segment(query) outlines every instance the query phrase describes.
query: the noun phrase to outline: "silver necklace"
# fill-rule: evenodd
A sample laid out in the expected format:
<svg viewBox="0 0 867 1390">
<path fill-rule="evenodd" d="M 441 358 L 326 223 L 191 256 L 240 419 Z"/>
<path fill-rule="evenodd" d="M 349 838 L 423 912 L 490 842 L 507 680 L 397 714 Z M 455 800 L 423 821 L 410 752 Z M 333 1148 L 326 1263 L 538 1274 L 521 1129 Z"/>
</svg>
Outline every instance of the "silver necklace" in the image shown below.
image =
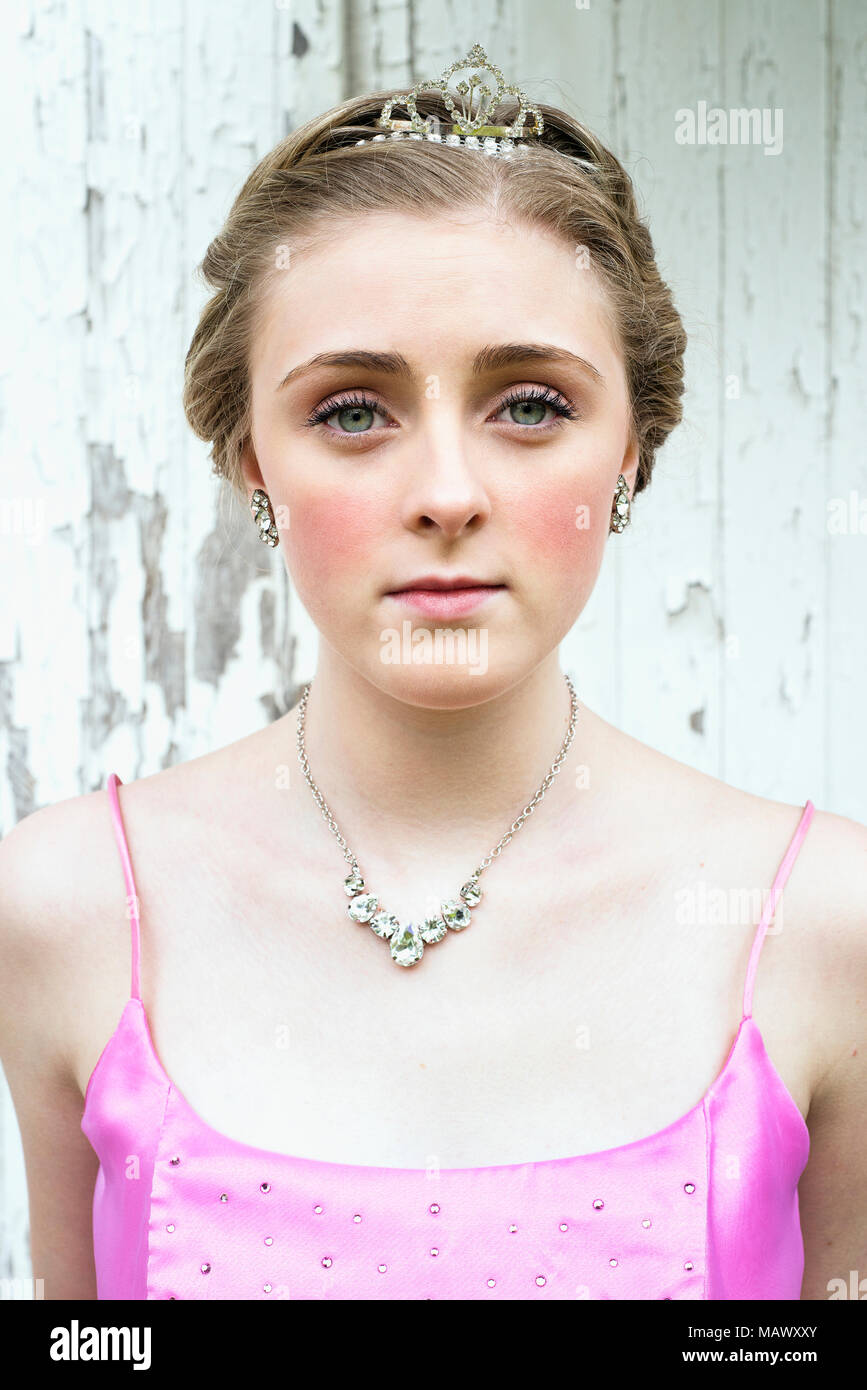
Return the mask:
<svg viewBox="0 0 867 1390">
<path fill-rule="evenodd" d="M 389 942 L 393 962 L 406 967 L 416 964 L 422 957 L 425 945 L 433 945 L 445 938 L 449 930 L 460 932 L 470 924 L 470 910 L 478 905 L 482 896 L 478 881 L 482 873 L 509 842 L 542 798 L 560 768 L 572 741 L 579 707 L 572 682 L 568 674 L 564 676 L 570 692 L 571 708 L 567 734 L 555 761 L 530 802 L 495 847 L 472 873 L 462 887 L 458 898 L 443 900 L 437 912 L 425 917 L 420 924 L 410 922 L 403 924 L 383 907 L 378 895 L 366 891 L 355 854 L 349 849 L 320 790 L 311 776 L 304 741 L 305 716 L 311 683 L 306 684 L 299 706 L 297 737 L 299 759 L 306 780 L 323 815 L 340 844 L 352 870 L 344 881 L 345 894 L 352 899 L 347 908 L 348 915 L 356 923 L 367 924 L 379 938 Z"/>
</svg>

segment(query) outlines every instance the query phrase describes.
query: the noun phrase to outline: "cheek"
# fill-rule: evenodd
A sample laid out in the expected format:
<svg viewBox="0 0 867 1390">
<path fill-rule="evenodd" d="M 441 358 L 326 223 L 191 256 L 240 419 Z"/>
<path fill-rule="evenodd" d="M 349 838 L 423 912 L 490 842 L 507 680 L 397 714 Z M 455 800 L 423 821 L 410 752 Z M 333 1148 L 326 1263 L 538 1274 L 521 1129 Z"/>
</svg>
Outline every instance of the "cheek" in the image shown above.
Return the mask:
<svg viewBox="0 0 867 1390">
<path fill-rule="evenodd" d="M 369 564 L 371 540 L 381 522 L 382 506 L 357 492 L 342 494 L 332 491 L 327 494 L 309 495 L 288 500 L 290 526 L 287 535 L 287 553 L 293 577 L 309 575 L 312 580 L 338 580 L 345 575 L 357 577 Z"/>
<path fill-rule="evenodd" d="M 523 552 L 536 556 L 551 568 L 580 566 L 595 560 L 606 538 L 610 516 L 610 502 L 600 486 L 583 482 L 579 487 L 574 478 L 568 481 L 540 484 L 529 497 L 525 496 L 516 512 L 515 543 Z"/>
</svg>

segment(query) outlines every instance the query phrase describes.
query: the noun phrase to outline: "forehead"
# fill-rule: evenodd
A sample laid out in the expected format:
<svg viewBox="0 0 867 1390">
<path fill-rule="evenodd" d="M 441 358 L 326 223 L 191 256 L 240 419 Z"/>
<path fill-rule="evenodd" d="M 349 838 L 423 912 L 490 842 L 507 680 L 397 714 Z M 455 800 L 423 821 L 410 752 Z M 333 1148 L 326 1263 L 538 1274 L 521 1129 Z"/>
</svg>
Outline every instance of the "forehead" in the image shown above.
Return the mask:
<svg viewBox="0 0 867 1390">
<path fill-rule="evenodd" d="M 606 378 L 616 375 L 619 358 L 612 315 L 602 284 L 580 248 L 540 226 L 495 221 L 482 210 L 431 220 L 399 213 L 366 214 L 317 232 L 310 241 L 289 242 L 281 268 L 273 270 L 259 310 L 251 355 L 251 370 L 275 383 L 295 364 L 319 352 L 353 346 L 398 348 L 419 366 L 472 356 L 480 342 L 554 341 L 593 361 Z"/>
</svg>

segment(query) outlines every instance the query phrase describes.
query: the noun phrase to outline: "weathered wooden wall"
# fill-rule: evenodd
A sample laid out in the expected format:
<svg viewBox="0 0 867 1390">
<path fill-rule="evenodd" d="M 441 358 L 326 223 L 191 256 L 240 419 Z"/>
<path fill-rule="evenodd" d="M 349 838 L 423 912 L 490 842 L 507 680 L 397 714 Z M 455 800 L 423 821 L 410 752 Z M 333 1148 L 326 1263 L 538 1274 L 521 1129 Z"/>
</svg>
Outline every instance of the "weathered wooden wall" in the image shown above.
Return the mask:
<svg viewBox="0 0 867 1390">
<path fill-rule="evenodd" d="M 867 575 L 867 520 L 834 534 L 827 519 L 835 498 L 867 512 L 865 295 L 867 163 L 867 21 L 862 0 L 561 0 L 372 5 L 368 0 L 161 0 L 120 6 L 107 0 L 34 1 L 2 8 L 4 238 L 0 658 L 0 833 L 37 807 L 102 786 L 111 768 L 127 781 L 227 742 L 279 713 L 313 669 L 316 634 L 292 594 L 279 558 L 256 541 L 247 514 L 220 506 L 204 448 L 187 430 L 180 405 L 183 359 L 204 293 L 191 274 L 249 168 L 289 127 L 354 92 L 431 77 L 479 41 L 509 76 L 540 99 L 569 107 L 610 142 L 634 176 L 689 332 L 687 420 L 660 456 L 652 488 L 637 500 L 632 528 L 611 540 L 599 586 L 562 652 L 586 702 L 637 737 L 750 791 L 867 820 L 864 606 Z M 676 111 L 707 106 L 783 108 L 783 151 L 768 157 L 761 145 L 677 144 Z M 26 1190 L 15 1116 L 4 1085 L 0 1107 L 0 1277 L 28 1276 Z"/>
</svg>

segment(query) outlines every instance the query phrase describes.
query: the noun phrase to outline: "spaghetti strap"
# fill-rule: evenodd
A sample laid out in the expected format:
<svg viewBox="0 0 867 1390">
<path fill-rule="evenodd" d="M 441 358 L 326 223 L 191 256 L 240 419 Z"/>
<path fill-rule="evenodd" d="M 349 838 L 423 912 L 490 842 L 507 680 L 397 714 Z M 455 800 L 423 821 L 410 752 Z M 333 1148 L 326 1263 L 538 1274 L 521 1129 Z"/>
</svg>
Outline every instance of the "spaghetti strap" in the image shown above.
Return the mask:
<svg viewBox="0 0 867 1390">
<path fill-rule="evenodd" d="M 778 869 L 758 925 L 748 964 L 744 993 L 742 1018 L 751 1017 L 753 986 L 762 945 L 768 926 L 775 913 L 779 897 L 785 884 L 810 824 L 815 810 L 814 804 L 808 799 L 805 804 L 800 820 Z"/>
<path fill-rule="evenodd" d="M 128 845 L 122 820 L 116 788 L 124 783 L 113 771 L 107 779 L 107 788 L 110 800 L 113 824 L 122 864 L 127 890 L 127 913 L 131 921 L 131 998 L 140 999 L 140 928 L 139 905 L 132 869 Z"/>
</svg>

